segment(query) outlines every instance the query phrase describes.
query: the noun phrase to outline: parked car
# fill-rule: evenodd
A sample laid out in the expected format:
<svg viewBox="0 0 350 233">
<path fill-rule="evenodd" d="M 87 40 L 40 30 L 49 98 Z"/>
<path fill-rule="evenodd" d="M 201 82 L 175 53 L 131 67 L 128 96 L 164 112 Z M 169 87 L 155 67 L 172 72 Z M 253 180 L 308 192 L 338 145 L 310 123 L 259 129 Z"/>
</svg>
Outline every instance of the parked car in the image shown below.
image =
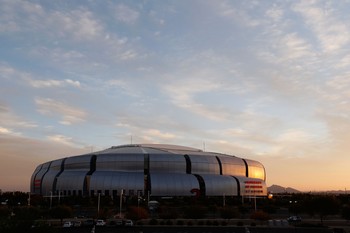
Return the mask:
<svg viewBox="0 0 350 233">
<path fill-rule="evenodd" d="M 68 228 L 73 226 L 73 223 L 69 221 L 65 221 L 67 222 L 64 222 L 63 226 L 64 228 Z"/>
<path fill-rule="evenodd" d="M 83 224 L 85 226 L 93 226 L 94 224 L 94 220 L 90 219 L 88 219 L 84 221 Z"/>
<path fill-rule="evenodd" d="M 98 221 L 97 219 L 96 226 L 105 226 L 106 224 L 106 222 L 104 220 L 100 219 Z"/>
<path fill-rule="evenodd" d="M 81 225 L 81 221 L 74 221 L 73 224 L 74 227 L 80 227 Z"/>
<path fill-rule="evenodd" d="M 133 226 L 133 221 L 129 219 L 125 220 L 125 226 L 129 226 L 129 227 Z"/>
<path fill-rule="evenodd" d="M 288 222 L 300 222 L 301 221 L 301 217 L 299 216 L 291 216 L 287 218 Z"/>
</svg>

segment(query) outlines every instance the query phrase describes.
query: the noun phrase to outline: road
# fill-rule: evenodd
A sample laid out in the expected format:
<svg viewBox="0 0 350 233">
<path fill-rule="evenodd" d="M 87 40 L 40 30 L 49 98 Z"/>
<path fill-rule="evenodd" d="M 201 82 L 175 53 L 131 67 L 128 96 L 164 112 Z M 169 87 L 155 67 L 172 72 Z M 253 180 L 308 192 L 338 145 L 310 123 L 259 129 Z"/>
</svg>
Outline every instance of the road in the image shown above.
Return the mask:
<svg viewBox="0 0 350 233">
<path fill-rule="evenodd" d="M 333 229 L 323 228 L 310 228 L 288 227 L 237 227 L 229 226 L 225 227 L 211 226 L 202 227 L 170 226 L 146 226 L 142 227 L 138 226 L 139 227 L 129 227 L 131 228 L 123 227 L 118 228 L 116 227 L 96 227 L 94 233 L 333 233 Z M 91 228 L 61 228 L 58 233 L 93 233 Z"/>
</svg>

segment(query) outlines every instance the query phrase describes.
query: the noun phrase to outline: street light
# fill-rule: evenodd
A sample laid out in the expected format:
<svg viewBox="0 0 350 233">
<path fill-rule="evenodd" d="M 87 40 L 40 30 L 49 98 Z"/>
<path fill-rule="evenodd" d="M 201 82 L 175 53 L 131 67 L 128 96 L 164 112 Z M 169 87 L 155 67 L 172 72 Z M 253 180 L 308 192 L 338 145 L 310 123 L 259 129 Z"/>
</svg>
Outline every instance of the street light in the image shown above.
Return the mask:
<svg viewBox="0 0 350 233">
<path fill-rule="evenodd" d="M 120 213 L 119 214 L 120 218 L 122 218 L 121 214 L 122 210 L 122 198 L 124 191 L 125 190 L 121 189 L 120 198 Z"/>
<path fill-rule="evenodd" d="M 98 195 L 97 206 L 97 219 L 99 217 L 100 207 L 100 201 L 101 193 L 99 192 L 96 194 Z"/>
<path fill-rule="evenodd" d="M 52 194 L 53 195 L 51 190 L 50 193 L 50 210 L 52 207 L 52 196 L 53 198 Z"/>
</svg>

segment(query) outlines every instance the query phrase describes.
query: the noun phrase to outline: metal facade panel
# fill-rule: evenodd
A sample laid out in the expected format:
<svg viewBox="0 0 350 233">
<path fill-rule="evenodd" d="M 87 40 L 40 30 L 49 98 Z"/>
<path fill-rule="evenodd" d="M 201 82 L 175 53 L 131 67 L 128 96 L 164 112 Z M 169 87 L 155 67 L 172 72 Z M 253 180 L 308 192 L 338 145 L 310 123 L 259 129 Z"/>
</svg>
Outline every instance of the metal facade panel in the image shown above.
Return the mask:
<svg viewBox="0 0 350 233">
<path fill-rule="evenodd" d="M 206 195 L 209 196 L 237 196 L 238 193 L 237 184 L 236 180 L 231 176 L 211 175 L 202 175 L 200 176 L 204 179 L 206 190 Z"/>
<path fill-rule="evenodd" d="M 59 159 L 61 160 L 56 160 L 52 162 L 50 167 L 46 174 L 45 175 L 42 180 L 42 193 L 49 193 L 50 191 L 54 191 L 53 189 L 53 185 L 56 175 L 60 172 L 61 168 L 62 160 L 64 159 Z"/>
<path fill-rule="evenodd" d="M 191 196 L 195 195 L 190 191 L 193 189 L 200 189 L 198 181 L 194 175 L 189 174 L 167 173 L 152 173 L 151 176 L 152 187 L 151 194 L 154 196 Z"/>
<path fill-rule="evenodd" d="M 264 180 L 266 180 L 265 169 L 263 165 L 259 162 L 253 160 L 245 159 L 248 165 L 248 177 L 252 178 L 256 178 Z"/>
<path fill-rule="evenodd" d="M 131 189 L 135 195 L 138 190 L 144 190 L 144 174 L 140 172 L 121 172 L 101 171 L 97 171 L 91 176 L 90 185 L 90 191 L 93 190 L 96 192 L 100 189 L 103 193 L 106 190 L 118 190 L 118 193 L 121 189 L 125 190 L 125 195 L 129 195 Z"/>
<path fill-rule="evenodd" d="M 241 176 L 245 176 L 246 172 L 246 167 L 244 161 L 240 158 L 235 157 L 231 156 L 218 156 L 219 160 L 220 159 L 222 166 L 222 174 L 225 175 Z"/>
<path fill-rule="evenodd" d="M 65 162 L 64 170 L 81 170 L 88 171 L 90 168 L 90 164 L 91 156 L 93 155 L 82 155 L 80 156 L 68 157 Z"/>
<path fill-rule="evenodd" d="M 96 170 L 99 171 L 128 171 L 143 172 L 144 168 L 144 155 L 142 154 L 101 154 L 97 156 L 96 165 Z"/>
<path fill-rule="evenodd" d="M 46 162 L 48 163 L 44 163 L 41 168 L 39 172 L 36 174 L 34 182 L 35 189 L 35 193 L 42 193 L 41 189 L 42 185 L 42 182 L 45 175 L 48 172 L 51 162 Z"/>
<path fill-rule="evenodd" d="M 36 179 L 37 175 L 42 168 L 43 165 L 42 164 L 38 166 L 37 166 L 31 177 L 30 190 L 31 193 L 35 193 L 39 194 L 40 192 L 40 183 L 38 186 Z"/>
<path fill-rule="evenodd" d="M 86 174 L 86 172 L 84 171 L 69 171 L 65 170 L 58 178 L 57 180 L 56 191 L 73 190 L 83 190 L 84 181 Z"/>
<path fill-rule="evenodd" d="M 131 146 L 119 146 L 110 148 L 100 152 L 100 154 L 111 154 L 109 153 L 116 154 L 138 154 L 142 153 L 142 152 L 141 148 L 133 145 L 129 145 Z"/>
<path fill-rule="evenodd" d="M 219 164 L 215 156 L 199 155 L 189 155 L 189 157 L 191 161 L 191 165 L 192 173 L 195 174 L 220 174 L 220 169 Z"/>
<path fill-rule="evenodd" d="M 155 155 L 150 153 L 149 158 L 149 171 L 152 173 L 158 172 L 165 173 L 186 173 L 186 161 L 184 157 L 185 156 L 173 154 L 159 154 Z"/>
</svg>

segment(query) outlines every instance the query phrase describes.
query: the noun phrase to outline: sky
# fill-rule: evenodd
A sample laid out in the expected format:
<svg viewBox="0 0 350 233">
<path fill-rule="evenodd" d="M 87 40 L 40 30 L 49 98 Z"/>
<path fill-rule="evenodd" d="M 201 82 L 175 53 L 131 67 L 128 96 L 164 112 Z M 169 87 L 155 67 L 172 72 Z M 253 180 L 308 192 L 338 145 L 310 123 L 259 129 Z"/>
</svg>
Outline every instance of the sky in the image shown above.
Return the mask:
<svg viewBox="0 0 350 233">
<path fill-rule="evenodd" d="M 304 191 L 350 190 L 349 176 L 350 156 L 350 1 L 309 1 L 283 0 L 277 1 L 205 0 L 69 1 L 40 1 L 0 0 L 0 190 L 5 191 L 29 191 L 30 177 L 39 164 L 52 160 L 86 153 L 124 144 L 160 143 L 187 146 L 259 161 L 265 166 L 268 186 L 275 184 Z"/>
</svg>

